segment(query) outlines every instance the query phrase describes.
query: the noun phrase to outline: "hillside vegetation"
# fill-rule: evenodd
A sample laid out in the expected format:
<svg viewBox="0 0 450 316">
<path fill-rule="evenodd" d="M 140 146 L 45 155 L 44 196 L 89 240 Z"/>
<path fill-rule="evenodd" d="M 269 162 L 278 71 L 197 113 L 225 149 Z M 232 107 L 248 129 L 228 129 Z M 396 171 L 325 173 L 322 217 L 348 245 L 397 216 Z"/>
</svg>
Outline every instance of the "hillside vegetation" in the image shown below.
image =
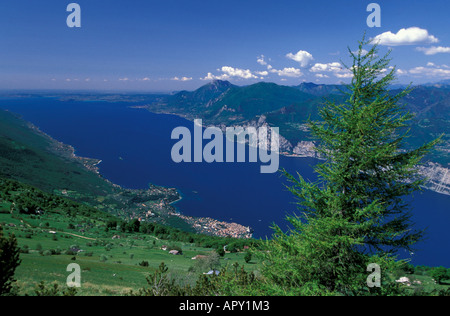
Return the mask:
<svg viewBox="0 0 450 316">
<path fill-rule="evenodd" d="M 16 181 L 1 178 L 0 183 L 0 225 L 7 235 L 13 235 L 17 238 L 21 262 L 15 273 L 17 295 L 34 295 L 44 292 L 40 285 L 44 281 L 44 289 L 51 292 L 56 283 L 59 289 L 67 289 L 66 279 L 69 274 L 66 270 L 68 264 L 75 262 L 81 266 L 82 288 L 77 291 L 77 295 L 122 295 L 138 290 L 146 285 L 146 277 L 158 269 L 163 261 L 170 270 L 170 275 L 180 283 L 192 286 L 197 280 L 198 276 L 212 269 L 219 269 L 236 262 L 250 270 L 257 269 L 256 262 L 246 263 L 245 258 L 244 247 L 255 245 L 257 241 L 215 237 L 190 233 L 155 223 L 141 223 L 137 221 L 123 221 L 116 217 L 65 198 L 53 195 Z M 170 255 L 169 250 L 178 250 L 180 255 Z M 199 255 L 205 258 L 198 260 L 191 259 Z M 227 252 L 223 251 L 226 246 Z"/>
<path fill-rule="evenodd" d="M 180 228 L 193 231 L 192 226 L 181 219 L 173 220 L 168 214 L 176 210 L 170 203 L 179 199 L 181 194 L 175 189 L 149 185 L 148 190 L 136 190 L 124 189 L 104 179 L 96 170 L 96 165 L 99 161 L 95 159 L 85 158 L 75 156 L 73 148 L 55 140 L 30 123 L 23 120 L 11 112 L 0 110 L 0 177 L 16 180 L 40 189 L 46 192 L 71 199 L 125 219 L 144 217 L 150 211 L 152 215 L 152 220 L 161 223 L 169 222 Z"/>
<path fill-rule="evenodd" d="M 226 81 L 216 80 L 192 92 L 183 91 L 171 96 L 162 97 L 146 106 L 151 112 L 173 113 L 191 119 L 203 119 L 204 125 L 228 126 L 252 124 L 257 125 L 265 122 L 271 126 L 280 127 L 280 134 L 294 146 L 301 141 L 313 141 L 306 126 L 309 119 L 314 120 L 318 119 L 319 110 L 326 101 L 343 102 L 347 96 L 348 90 L 348 85 L 319 85 L 312 83 L 303 83 L 297 86 L 285 86 L 262 82 L 247 86 L 236 86 Z M 413 148 L 425 142 L 429 142 L 444 133 L 443 142 L 429 155 L 430 159 L 445 166 L 450 163 L 450 86 L 447 84 L 417 86 L 410 93 L 401 100 L 407 111 L 415 115 L 411 129 L 411 138 L 406 141 L 408 148 Z M 395 89 L 390 92 L 396 94 L 401 90 Z"/>
</svg>

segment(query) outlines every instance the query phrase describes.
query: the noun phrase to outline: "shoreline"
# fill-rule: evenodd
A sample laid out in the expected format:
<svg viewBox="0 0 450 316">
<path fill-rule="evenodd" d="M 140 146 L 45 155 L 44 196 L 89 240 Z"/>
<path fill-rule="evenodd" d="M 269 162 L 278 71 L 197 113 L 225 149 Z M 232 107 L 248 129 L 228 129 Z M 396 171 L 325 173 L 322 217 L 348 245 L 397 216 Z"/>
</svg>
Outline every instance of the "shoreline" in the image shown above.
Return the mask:
<svg viewBox="0 0 450 316">
<path fill-rule="evenodd" d="M 441 194 L 450 196 L 450 169 L 436 162 L 429 161 L 418 166 L 419 172 L 421 172 L 428 180 L 424 186 L 424 189 Z M 311 158 L 321 160 L 315 153 L 311 152 L 311 146 L 310 142 L 305 143 L 301 142 L 294 146 L 280 134 L 280 140 L 283 139 L 287 142 L 289 146 L 286 146 L 293 152 L 286 151 L 286 148 L 280 148 L 279 154 L 284 157 L 291 158 Z M 148 108 L 152 105 L 141 105 L 137 106 L 129 106 L 129 108 L 138 109 L 144 109 L 154 114 L 170 115 L 185 119 L 193 123 L 193 119 L 189 115 L 169 112 L 167 111 L 155 111 Z M 302 154 L 296 154 L 294 150 L 303 148 L 303 146 L 307 146 Z M 207 128 L 208 124 L 203 124 L 202 128 Z M 426 175 L 431 173 L 431 177 Z"/>
<path fill-rule="evenodd" d="M 186 221 L 194 229 L 200 234 L 205 234 L 222 237 L 244 238 L 248 239 L 253 237 L 253 228 L 249 226 L 245 226 L 239 223 L 222 221 L 208 217 L 196 217 L 183 214 L 182 210 L 176 206 L 177 203 L 183 200 L 184 196 L 180 189 L 157 185 L 151 182 L 148 183 L 147 188 L 139 189 L 129 189 L 114 183 L 102 175 L 98 166 L 103 160 L 76 156 L 75 151 L 75 147 L 56 141 L 60 145 L 59 149 L 69 149 L 71 154 L 71 158 L 77 161 L 81 161 L 86 169 L 93 172 L 114 187 L 120 190 L 127 190 L 135 192 L 144 191 L 151 191 L 154 187 L 169 190 L 175 190 L 177 194 L 178 198 L 170 202 L 166 201 L 164 203 L 174 209 L 166 209 L 168 216 L 176 216 Z M 141 218 L 141 215 L 137 215 L 132 218 Z M 46 134 L 50 139 L 54 140 L 52 137 Z"/>
<path fill-rule="evenodd" d="M 63 144 L 55 139 L 36 128 L 40 133 L 45 134 L 48 138 L 53 140 L 52 144 L 56 143 L 58 146 L 53 147 L 61 153 L 61 150 L 67 154 L 70 153 L 71 158 L 82 163 L 87 169 L 96 173 L 103 179 L 115 187 L 125 190 L 132 190 L 113 183 L 107 179 L 101 174 L 99 170 L 102 160 L 82 157 L 78 157 L 75 152 L 77 152 L 73 146 Z M 171 201 L 167 201 L 167 205 L 177 209 L 176 210 L 180 215 L 188 217 L 194 219 L 194 217 L 188 216 L 183 214 L 182 210 L 178 208 L 176 204 L 183 200 L 183 194 L 177 187 L 176 190 L 178 194 L 176 199 Z M 311 158 L 318 159 L 317 157 L 312 155 L 291 153 L 284 151 L 280 151 L 280 155 L 289 158 Z M 181 117 L 188 120 L 187 118 L 177 114 L 173 113 L 163 113 L 150 111 L 148 108 L 144 107 L 135 106 L 135 107 L 130 106 L 130 108 L 136 108 L 145 109 L 151 113 L 175 116 L 177 117 Z M 151 184 L 152 185 L 160 188 L 164 188 L 164 187 L 156 185 L 149 183 L 149 186 L 142 190 L 148 191 Z M 428 190 L 433 191 L 440 194 L 447 194 L 444 192 L 438 192 L 427 188 Z M 198 220 L 201 221 L 201 219 L 207 219 L 207 217 L 199 217 Z M 66 157 L 68 155 L 61 155 Z M 220 232 L 220 229 L 217 231 Z"/>
</svg>

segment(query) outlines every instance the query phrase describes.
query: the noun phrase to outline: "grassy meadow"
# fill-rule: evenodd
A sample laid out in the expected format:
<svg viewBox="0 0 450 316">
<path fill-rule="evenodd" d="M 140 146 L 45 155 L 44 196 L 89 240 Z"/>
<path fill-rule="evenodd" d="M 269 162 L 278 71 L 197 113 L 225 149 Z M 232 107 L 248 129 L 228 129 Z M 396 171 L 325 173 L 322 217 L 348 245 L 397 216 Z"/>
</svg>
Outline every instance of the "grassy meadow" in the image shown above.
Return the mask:
<svg viewBox="0 0 450 316">
<path fill-rule="evenodd" d="M 81 286 L 78 290 L 78 295 L 124 295 L 137 290 L 147 285 L 146 276 L 151 275 L 163 261 L 168 267 L 170 275 L 183 283 L 194 284 L 199 274 L 208 272 L 208 269 L 194 269 L 197 260 L 191 259 L 197 255 L 209 255 L 213 249 L 197 247 L 193 244 L 163 240 L 153 236 L 140 233 L 131 233 L 105 232 L 102 221 L 91 221 L 81 217 L 70 218 L 52 213 L 41 215 L 28 215 L 12 216 L 3 205 L 0 221 L 6 234 L 14 234 L 22 251 L 20 257 L 22 261 L 15 274 L 20 295 L 33 295 L 37 285 L 42 281 L 47 285 L 58 284 L 60 288 L 65 288 L 67 278 L 72 271 L 66 272 L 67 266 L 71 263 L 78 263 L 81 269 Z M 237 262 L 245 267 L 246 271 L 256 271 L 258 266 L 254 260 L 246 263 L 244 259 L 245 253 L 241 252 L 227 253 L 219 259 L 221 267 Z M 168 250 L 162 250 L 163 246 L 182 248 L 182 255 L 171 255 Z M 89 227 L 89 232 L 84 231 Z"/>
</svg>

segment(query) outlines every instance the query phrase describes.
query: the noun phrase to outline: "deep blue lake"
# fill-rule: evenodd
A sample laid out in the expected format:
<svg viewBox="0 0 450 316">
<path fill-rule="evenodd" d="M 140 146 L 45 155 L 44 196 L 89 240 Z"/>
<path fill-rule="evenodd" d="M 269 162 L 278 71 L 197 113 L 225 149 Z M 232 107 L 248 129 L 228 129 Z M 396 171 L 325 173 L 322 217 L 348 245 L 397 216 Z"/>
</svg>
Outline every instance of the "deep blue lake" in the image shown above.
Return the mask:
<svg viewBox="0 0 450 316">
<path fill-rule="evenodd" d="M 127 188 L 141 189 L 147 187 L 149 183 L 178 188 L 184 198 L 176 204 L 181 213 L 192 216 L 210 217 L 220 220 L 236 222 L 254 228 L 254 238 L 270 237 L 272 233 L 270 226 L 274 222 L 283 228 L 288 224 L 285 220 L 286 215 L 294 213 L 296 209 L 294 196 L 283 186 L 287 183 L 280 174 L 260 174 L 261 163 L 174 163 L 171 158 L 171 148 L 177 141 L 171 139 L 172 129 L 181 126 L 185 126 L 192 130 L 194 123 L 172 115 L 154 114 L 142 109 L 129 109 L 129 103 L 67 101 L 63 102 L 49 98 L 33 98 L 11 99 L 1 98 L 0 107 L 17 113 L 57 140 L 76 147 L 76 155 L 101 159 L 100 171 L 103 176 L 113 182 Z M 420 249 L 411 258 L 413 264 L 450 267 L 450 196 L 425 191 L 412 197 L 413 219 L 417 228 L 427 228 L 427 239 L 416 246 Z M 280 168 L 284 168 L 292 173 L 299 172 L 304 178 L 315 179 L 311 166 L 315 164 L 315 159 L 280 157 Z M 410 258 L 409 254 L 398 254 L 405 258 Z"/>
</svg>

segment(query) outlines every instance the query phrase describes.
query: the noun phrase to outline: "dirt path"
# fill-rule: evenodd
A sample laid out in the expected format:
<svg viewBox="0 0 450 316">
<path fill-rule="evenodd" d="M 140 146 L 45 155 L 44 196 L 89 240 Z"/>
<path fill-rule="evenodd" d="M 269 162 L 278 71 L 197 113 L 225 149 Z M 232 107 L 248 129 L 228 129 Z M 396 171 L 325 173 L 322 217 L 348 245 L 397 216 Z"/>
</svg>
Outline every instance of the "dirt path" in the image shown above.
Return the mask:
<svg viewBox="0 0 450 316">
<path fill-rule="evenodd" d="M 84 236 L 78 235 L 71 233 L 65 232 L 55 231 L 58 233 L 71 235 L 76 237 L 85 239 L 89 240 L 93 240 L 94 241 L 98 239 L 86 237 Z"/>
</svg>

